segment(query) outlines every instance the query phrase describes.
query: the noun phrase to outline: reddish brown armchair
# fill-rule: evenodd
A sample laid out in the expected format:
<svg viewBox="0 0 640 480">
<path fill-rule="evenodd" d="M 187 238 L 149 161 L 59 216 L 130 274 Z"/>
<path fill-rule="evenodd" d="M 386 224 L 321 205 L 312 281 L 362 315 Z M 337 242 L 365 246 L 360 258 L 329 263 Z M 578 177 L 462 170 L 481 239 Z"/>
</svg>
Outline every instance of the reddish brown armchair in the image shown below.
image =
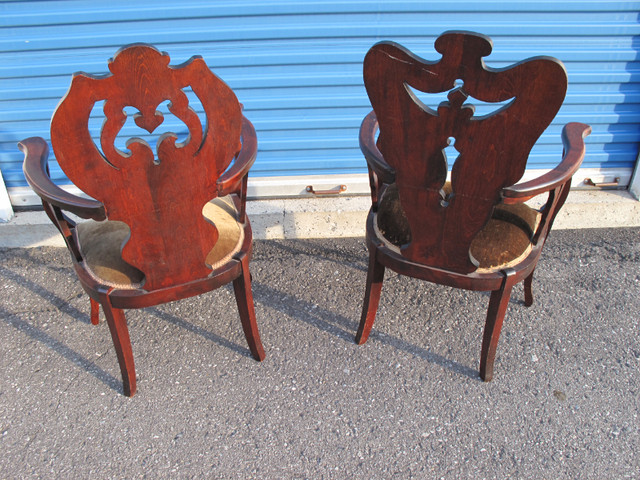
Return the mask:
<svg viewBox="0 0 640 480">
<path fill-rule="evenodd" d="M 566 95 L 567 75 L 561 62 L 551 57 L 536 57 L 503 69 L 488 69 L 483 60 L 493 49 L 489 37 L 469 32 L 446 32 L 435 41 L 435 48 L 443 57 L 434 62 L 423 60 L 396 43 L 384 42 L 374 45 L 364 59 L 364 80 L 373 110 L 363 121 L 360 132 L 360 145 L 368 163 L 373 202 L 367 221 L 367 241 L 370 257 L 362 316 L 356 338 L 358 345 L 366 342 L 374 322 L 386 267 L 401 274 L 453 287 L 491 292 L 481 353 L 480 376 L 485 381 L 491 380 L 497 345 L 512 287 L 524 279 L 525 303 L 529 307 L 533 301 L 531 286 L 535 268 L 555 217 L 568 195 L 572 176 L 581 164 L 584 154 L 583 138 L 590 133 L 590 126 L 570 122 L 563 131 L 564 154 L 559 166 L 535 180 L 517 184 L 523 176 L 531 148 L 556 115 Z M 431 94 L 449 92 L 447 99 L 434 110 L 423 103 L 415 91 Z M 478 117 L 472 104 L 466 102 L 469 97 L 499 106 L 492 112 Z M 445 150 L 451 143 L 459 154 L 451 170 L 451 181 L 447 182 L 448 167 Z M 538 211 L 523 202 L 545 192 L 549 197 Z"/>
<path fill-rule="evenodd" d="M 91 198 L 73 196 L 55 185 L 49 177 L 47 144 L 42 138 L 29 138 L 18 144 L 25 154 L 24 171 L 27 181 L 41 198 L 45 211 L 64 237 L 80 281 L 91 300 L 91 322 L 98 325 L 99 305 L 103 308 L 119 361 L 125 395 L 132 396 L 136 390 L 136 378 L 131 344 L 123 309 L 140 308 L 202 294 L 232 281 L 243 328 L 251 353 L 257 361 L 265 356 L 256 324 L 249 269 L 252 246 L 252 232 L 245 210 L 248 171 L 256 159 L 257 143 L 253 125 L 242 115 L 241 106 L 231 89 L 210 71 L 202 58 L 194 57 L 181 66 L 169 66 L 169 56 L 148 45 L 136 44 L 121 49 L 109 63 L 110 76 L 75 74 L 68 92 L 55 111 L 51 124 L 52 147 L 59 165 L 71 181 Z M 175 133 L 163 133 L 158 139 L 155 152 L 144 139 L 129 138 L 125 151 L 118 148 L 116 138 L 127 121 L 126 106 L 139 110 L 133 117 L 135 124 L 152 134 L 164 122 L 163 114 L 155 108 L 168 100 L 170 112 L 188 128 L 188 136 L 180 143 Z M 92 108 L 102 103 L 105 120 L 96 145 L 88 127 Z M 202 122 L 190 104 L 190 94 L 201 102 L 207 122 Z M 64 211 L 89 220 L 76 224 Z"/>
</svg>

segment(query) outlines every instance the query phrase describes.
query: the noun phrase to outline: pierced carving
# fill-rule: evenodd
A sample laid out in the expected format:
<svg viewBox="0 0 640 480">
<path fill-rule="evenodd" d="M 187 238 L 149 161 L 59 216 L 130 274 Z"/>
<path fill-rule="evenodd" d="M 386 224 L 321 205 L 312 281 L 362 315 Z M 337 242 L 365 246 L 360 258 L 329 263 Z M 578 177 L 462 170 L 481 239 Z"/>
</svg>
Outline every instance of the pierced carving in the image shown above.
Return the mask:
<svg viewBox="0 0 640 480">
<path fill-rule="evenodd" d="M 74 184 L 104 204 L 109 220 L 122 220 L 130 226 L 131 234 L 122 251 L 123 259 L 145 273 L 145 289 L 152 290 L 212 273 L 204 260 L 218 238 L 218 230 L 201 215 L 205 203 L 216 196 L 218 177 L 229 165 L 239 150 L 242 115 L 239 103 L 231 89 L 212 73 L 201 58 L 195 56 L 181 66 L 169 66 L 170 56 L 146 45 L 133 45 L 120 50 L 108 65 L 112 75 L 100 77 L 80 73 L 74 76 L 70 89 L 54 114 L 51 130 L 53 148 L 60 166 Z M 183 143 L 176 143 L 178 135 L 166 131 L 158 139 L 155 155 L 148 143 L 138 137 L 129 139 L 126 145 L 130 153 L 123 152 L 115 146 L 116 138 L 126 122 L 125 106 L 138 109 L 134 117 L 135 124 L 153 134 L 163 122 L 165 117 L 157 109 L 160 104 L 169 101 L 169 111 L 188 126 L 189 135 Z M 95 103 L 103 100 L 106 119 L 100 135 L 101 152 L 94 143 L 88 128 L 89 117 Z M 183 90 L 190 87 L 201 101 L 207 118 L 205 131 Z"/>
<path fill-rule="evenodd" d="M 403 248 L 403 255 L 412 260 L 466 273 L 476 270 L 477 264 L 468 252 L 472 240 L 488 220 L 502 188 L 515 184 L 523 175 L 530 150 L 560 108 L 566 92 L 566 73 L 561 63 L 554 59 L 540 57 L 519 63 L 509 68 L 497 70 L 486 67 L 482 58 L 490 54 L 492 47 L 491 41 L 482 35 L 460 32 L 450 32 L 440 36 L 434 45 L 443 58 L 435 62 L 424 61 L 400 45 L 390 42 L 379 43 L 370 49 L 364 61 L 365 86 L 378 120 L 380 131 L 377 144 L 386 161 L 395 171 L 400 200 L 410 225 L 412 242 Z M 451 137 L 456 139 L 455 147 L 459 154 L 451 171 L 452 193 L 446 196 L 442 190 L 447 176 L 447 163 L 444 151 Z M 469 97 L 490 103 L 509 102 L 488 115 L 475 117 L 473 106 L 465 103 Z M 448 92 L 448 101 L 442 102 L 435 111 L 425 106 L 411 89 L 429 94 Z"/>
</svg>

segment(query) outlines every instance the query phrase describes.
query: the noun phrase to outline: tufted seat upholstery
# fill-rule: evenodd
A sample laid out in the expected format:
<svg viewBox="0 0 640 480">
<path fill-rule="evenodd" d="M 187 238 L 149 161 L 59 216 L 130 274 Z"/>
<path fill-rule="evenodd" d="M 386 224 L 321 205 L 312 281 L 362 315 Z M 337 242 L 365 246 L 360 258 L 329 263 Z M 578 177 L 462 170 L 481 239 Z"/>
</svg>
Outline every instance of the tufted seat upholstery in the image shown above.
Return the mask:
<svg viewBox="0 0 640 480">
<path fill-rule="evenodd" d="M 96 281 L 109 286 L 126 289 L 140 288 L 144 283 L 144 274 L 139 270 L 123 260 L 121 254 L 122 248 L 130 233 L 130 229 L 126 223 L 118 221 L 106 221 L 98 222 L 90 220 L 77 225 L 78 239 L 82 253 L 85 259 L 87 270 Z M 203 215 L 217 227 L 219 234 L 218 240 L 206 258 L 206 263 L 214 269 L 228 261 L 232 256 L 240 250 L 244 237 L 244 230 L 238 220 L 238 213 L 230 196 L 216 198 L 207 203 L 203 210 Z"/>
<path fill-rule="evenodd" d="M 476 236 L 471 245 L 470 252 L 478 262 L 480 270 L 504 268 L 526 256 L 532 248 L 531 239 L 539 221 L 540 215 L 538 211 L 524 204 L 502 205 L 495 206 L 493 216 Z M 411 231 L 408 222 L 401 205 L 396 184 L 391 184 L 384 192 L 379 204 L 375 222 L 375 226 L 391 248 L 398 250 L 401 246 L 411 242 Z M 450 193 L 452 189 L 448 181 L 443 188 L 444 193 Z"/>
</svg>

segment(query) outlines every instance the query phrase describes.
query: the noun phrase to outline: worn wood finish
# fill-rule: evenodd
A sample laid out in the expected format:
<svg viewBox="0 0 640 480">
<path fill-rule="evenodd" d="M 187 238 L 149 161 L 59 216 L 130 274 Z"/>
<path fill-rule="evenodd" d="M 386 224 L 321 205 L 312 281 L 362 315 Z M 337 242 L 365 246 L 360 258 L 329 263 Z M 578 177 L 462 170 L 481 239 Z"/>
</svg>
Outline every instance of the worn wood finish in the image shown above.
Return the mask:
<svg viewBox="0 0 640 480">
<path fill-rule="evenodd" d="M 435 48 L 443 57 L 437 62 L 426 62 L 396 43 L 382 42 L 371 48 L 364 60 L 365 86 L 380 125 L 378 147 L 386 161 L 396 172 L 396 182 L 404 209 L 413 233 L 413 241 L 404 247 L 404 254 L 408 259 L 465 273 L 475 270 L 477 265 L 468 254 L 471 241 L 489 219 L 503 188 L 515 184 L 524 173 L 529 152 L 538 138 L 554 117 L 562 103 L 566 92 L 567 79 L 563 64 L 552 58 L 536 58 L 505 69 L 497 70 L 487 68 L 482 59 L 492 51 L 491 40 L 481 35 L 456 32 L 442 34 L 436 41 Z M 447 163 L 444 151 L 453 137 L 459 155 L 451 171 L 452 192 L 446 196 L 442 191 L 447 175 Z M 502 102 L 510 100 L 509 104 L 488 116 L 476 117 L 469 97 L 486 102 Z M 422 103 L 411 88 L 428 93 L 448 92 L 448 102 L 441 102 L 436 112 Z M 428 223 L 422 220 L 425 216 L 432 220 Z"/>
<path fill-rule="evenodd" d="M 126 396 L 134 396 L 136 389 L 136 383 L 135 368 L 132 348 L 125 316 L 123 310 L 114 308 L 111 304 L 108 292 L 105 292 L 101 302 L 107 323 L 109 328 L 116 352 L 123 380 L 123 391 Z"/>
<path fill-rule="evenodd" d="M 91 322 L 94 326 L 99 324 L 99 306 L 100 306 L 99 302 L 98 302 L 92 298 L 90 298 L 90 316 Z"/>
<path fill-rule="evenodd" d="M 374 248 L 370 250 L 370 257 L 366 285 L 366 291 L 361 318 L 360 326 L 355 340 L 357 344 L 362 344 L 366 342 L 368 338 L 372 328 L 379 303 L 382 286 L 384 278 L 385 266 L 378 261 L 376 257 L 379 250 Z"/>
<path fill-rule="evenodd" d="M 45 140 L 39 137 L 30 137 L 20 142 L 18 146 L 25 155 L 23 170 L 26 180 L 35 192 L 45 202 L 50 205 L 67 210 L 82 218 L 88 218 L 99 221 L 106 219 L 104 207 L 101 202 L 76 196 L 65 191 L 52 182 L 49 176 L 47 160 L 48 161 L 49 148 Z"/>
<path fill-rule="evenodd" d="M 591 133 L 591 128 L 584 124 L 573 122 L 566 125 L 562 132 L 562 138 L 564 150 L 563 154 L 563 158 L 560 164 L 550 171 L 536 179 L 514 185 L 510 187 L 504 188 L 502 192 L 503 202 L 507 203 L 512 199 L 528 199 L 556 188 L 571 180 L 572 177 L 577 171 L 580 166 L 584 152 L 580 147 L 583 145 L 583 138 Z"/>
<path fill-rule="evenodd" d="M 233 285 L 237 304 L 239 311 L 243 329 L 249 345 L 250 350 L 253 356 L 260 361 L 265 358 L 265 353 L 262 344 L 258 341 L 259 335 L 255 319 L 254 303 L 252 294 L 250 273 L 249 270 L 249 259 L 245 256 L 241 261 L 242 274 L 233 281 Z"/>
<path fill-rule="evenodd" d="M 24 168 L 26 179 L 42 199 L 45 211 L 64 237 L 71 254 L 79 280 L 90 298 L 91 322 L 98 325 L 101 305 L 111 333 L 121 369 L 125 394 L 131 396 L 136 392 L 135 370 L 131 345 L 123 309 L 147 307 L 204 293 L 233 281 L 243 329 L 253 357 L 261 361 L 265 355 L 255 318 L 249 268 L 252 245 L 252 230 L 245 214 L 248 171 L 256 158 L 257 142 L 254 127 L 241 113 L 241 107 L 231 89 L 212 73 L 201 58 L 195 57 L 177 67 L 169 66 L 169 56 L 148 45 L 136 44 L 120 50 L 109 64 L 111 74 L 103 77 L 75 74 L 69 91 L 54 113 L 51 129 L 52 143 L 58 162 L 69 178 L 92 199 L 74 196 L 57 187 L 48 176 L 48 146 L 42 138 L 28 138 L 18 145 L 25 154 Z M 122 258 L 145 274 L 142 288 L 117 288 L 103 284 L 88 271 L 74 222 L 64 214 L 63 209 L 85 218 L 126 222 L 132 232 L 122 248 Z M 203 216 L 203 206 L 214 197 L 228 195 L 233 199 L 244 238 L 239 249 L 228 262 L 213 269 L 204 261 L 218 239 L 217 227 Z M 184 142 L 176 144 L 177 134 L 170 132 L 160 134 L 155 152 L 141 139 L 129 139 L 126 153 L 114 146 L 116 137 L 126 121 L 125 107 L 135 107 L 134 123 L 154 134 L 163 121 L 157 105 L 169 100 L 169 111 L 184 122 L 190 134 Z M 88 128 L 89 115 L 97 102 L 104 102 L 105 121 L 98 146 L 94 144 Z M 203 105 L 207 121 L 203 124 L 190 106 L 185 90 L 191 89 Z"/>
<path fill-rule="evenodd" d="M 103 77 L 75 74 L 68 92 L 53 116 L 51 129 L 52 143 L 58 162 L 69 179 L 83 191 L 103 204 L 109 219 L 123 221 L 129 225 L 132 234 L 122 250 L 123 259 L 145 273 L 145 289 L 152 290 L 208 276 L 210 271 L 203 260 L 216 242 L 218 230 L 201 216 L 203 205 L 217 195 L 217 181 L 240 150 L 241 108 L 232 90 L 210 71 L 202 58 L 194 57 L 181 67 L 169 67 L 169 56 L 149 46 L 137 45 L 120 50 L 109 63 L 110 76 Z M 140 110 L 134 116 L 135 124 L 153 134 L 164 120 L 157 108 L 163 101 L 169 101 L 169 110 L 187 126 L 190 137 L 182 144 L 176 144 L 177 135 L 168 131 L 159 137 L 156 154 L 146 142 L 135 138 L 126 143 L 129 152 L 120 151 L 115 145 L 116 137 L 128 118 L 123 108 L 130 106 Z M 104 100 L 105 119 L 100 138 L 101 151 L 91 138 L 88 123 L 94 105 Z M 189 86 L 198 97 L 204 108 L 207 119 L 206 130 L 193 110 L 184 91 Z M 189 250 L 174 238 L 176 230 L 192 241 Z M 77 161 L 78 152 L 83 152 L 83 161 Z"/>
<path fill-rule="evenodd" d="M 488 37 L 470 32 L 445 32 L 434 45 L 443 58 L 434 62 L 423 60 L 398 44 L 385 42 L 374 45 L 364 59 L 364 82 L 374 110 L 363 121 L 360 132 L 360 145 L 369 167 L 372 192 L 372 206 L 367 222 L 367 241 L 370 259 L 362 316 L 356 339 L 359 344 L 365 342 L 373 325 L 381 290 L 384 267 L 404 275 L 463 289 L 492 291 L 481 356 L 481 377 L 487 381 L 493 377 L 493 361 L 512 286 L 524 280 L 526 306 L 531 305 L 533 273 L 554 218 L 566 199 L 572 176 L 581 164 L 584 154 L 584 137 L 591 132 L 587 124 L 569 123 L 563 130 L 564 153 L 562 161 L 555 169 L 537 179 L 520 184 L 530 150 L 557 113 L 565 97 L 567 82 L 566 72 L 561 62 L 549 57 L 536 57 L 503 69 L 489 69 L 482 59 L 491 52 L 492 44 Z M 548 193 L 548 199 L 531 240 L 531 250 L 513 266 L 480 270 L 470 251 L 471 242 L 492 217 L 495 205 L 521 203 L 541 193 Z M 387 186 L 396 183 L 401 205 L 411 229 L 411 240 L 398 250 L 390 247 L 375 226 L 380 198 Z M 420 100 L 414 90 L 429 94 L 448 92 L 448 99 L 433 110 Z M 445 148 L 453 142 L 459 154 L 451 170 L 451 192 L 443 191 L 448 169 Z M 475 117 L 472 97 L 483 102 L 508 102 L 487 115 Z"/>
<path fill-rule="evenodd" d="M 511 269 L 505 269 L 503 282 L 500 288 L 491 292 L 483 338 L 481 353 L 480 370 L 480 377 L 485 381 L 490 381 L 493 377 L 493 366 L 499 338 L 514 282 L 514 271 Z"/>
</svg>

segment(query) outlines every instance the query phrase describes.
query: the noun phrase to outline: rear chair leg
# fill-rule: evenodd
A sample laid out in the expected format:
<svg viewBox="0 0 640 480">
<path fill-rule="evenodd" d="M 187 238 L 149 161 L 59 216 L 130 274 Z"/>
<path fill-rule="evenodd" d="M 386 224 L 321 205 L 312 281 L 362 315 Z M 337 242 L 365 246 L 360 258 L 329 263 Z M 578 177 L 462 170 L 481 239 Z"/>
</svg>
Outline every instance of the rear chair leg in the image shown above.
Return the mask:
<svg viewBox="0 0 640 480">
<path fill-rule="evenodd" d="M 254 359 L 261 361 L 265 358 L 265 353 L 262 345 L 256 320 L 251 284 L 251 275 L 249 271 L 248 258 L 246 255 L 241 261 L 242 267 L 242 274 L 237 278 L 233 282 L 234 291 L 243 329 L 248 345 Z"/>
<path fill-rule="evenodd" d="M 503 322 L 508 305 L 512 288 L 513 287 L 511 279 L 514 274 L 514 270 L 507 270 L 501 288 L 497 290 L 492 291 L 489 304 L 484 332 L 481 354 L 480 367 L 480 377 L 486 382 L 490 381 L 493 377 L 493 369 L 497 346 Z"/>
<path fill-rule="evenodd" d="M 524 283 L 525 305 L 525 306 L 529 307 L 533 304 L 532 283 L 535 269 L 529 276 L 525 278 Z"/>
<path fill-rule="evenodd" d="M 94 326 L 99 324 L 99 302 L 95 301 L 94 299 L 90 298 L 90 316 L 91 322 Z"/>
<path fill-rule="evenodd" d="M 377 247 L 370 248 L 370 257 L 362 312 L 361 319 L 355 340 L 356 344 L 361 345 L 367 341 L 373 325 L 379 304 L 385 269 L 384 265 L 378 262 L 376 257 Z"/>
<path fill-rule="evenodd" d="M 105 300 L 102 304 L 103 309 L 111 334 L 122 374 L 124 395 L 131 397 L 136 393 L 136 379 L 134 362 L 129 334 L 125 316 L 122 309 L 113 308 L 108 297 Z"/>
</svg>

